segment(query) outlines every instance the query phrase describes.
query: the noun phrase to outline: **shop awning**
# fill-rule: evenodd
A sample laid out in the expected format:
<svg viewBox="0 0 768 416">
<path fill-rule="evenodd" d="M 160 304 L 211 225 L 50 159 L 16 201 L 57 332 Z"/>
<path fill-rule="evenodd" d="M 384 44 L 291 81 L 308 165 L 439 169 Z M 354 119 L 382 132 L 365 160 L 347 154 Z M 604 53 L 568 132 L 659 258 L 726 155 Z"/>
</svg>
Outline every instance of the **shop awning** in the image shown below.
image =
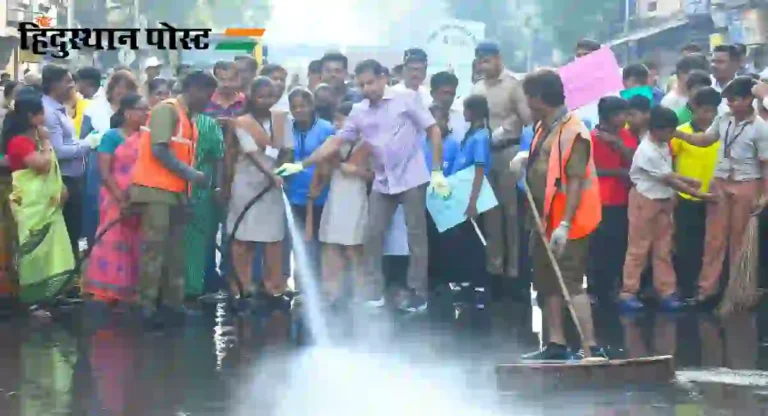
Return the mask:
<svg viewBox="0 0 768 416">
<path fill-rule="evenodd" d="M 684 25 L 689 22 L 687 18 L 681 17 L 664 23 L 641 29 L 624 37 L 611 41 L 606 44 L 609 46 L 616 46 L 624 43 L 641 39 L 654 35 L 658 33 Z"/>
</svg>

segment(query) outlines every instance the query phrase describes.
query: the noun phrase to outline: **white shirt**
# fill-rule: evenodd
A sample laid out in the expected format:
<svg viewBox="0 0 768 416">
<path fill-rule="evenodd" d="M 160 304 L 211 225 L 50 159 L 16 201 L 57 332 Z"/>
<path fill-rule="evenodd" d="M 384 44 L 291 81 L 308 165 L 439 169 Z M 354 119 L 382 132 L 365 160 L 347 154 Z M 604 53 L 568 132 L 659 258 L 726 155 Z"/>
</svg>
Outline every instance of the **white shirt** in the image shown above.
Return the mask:
<svg viewBox="0 0 768 416">
<path fill-rule="evenodd" d="M 657 143 L 652 140 L 649 139 L 641 141 L 634 155 L 629 174 L 631 181 L 635 184 L 635 189 L 642 195 L 650 199 L 668 199 L 674 197 L 676 191 L 662 181 L 663 177 L 673 172 L 672 165 L 672 157 L 669 146 L 665 143 Z"/>
<path fill-rule="evenodd" d="M 273 109 L 289 112 L 290 110 L 288 98 L 288 94 L 284 93 L 279 100 L 273 107 Z"/>
<path fill-rule="evenodd" d="M 469 129 L 469 124 L 464 117 L 463 110 L 453 109 L 449 110 L 449 128 L 453 131 L 454 137 L 458 140 L 463 140 L 466 133 Z"/>
<path fill-rule="evenodd" d="M 104 89 L 100 88 L 86 107 L 83 115 L 89 117 L 92 126 L 94 130 L 100 133 L 104 133 L 111 128 L 110 120 L 114 112 L 111 105 L 108 101 Z"/>
<path fill-rule="evenodd" d="M 661 102 L 661 105 L 670 109 L 677 111 L 687 105 L 688 101 L 688 97 L 681 95 L 675 90 L 671 90 L 670 92 L 665 95 Z"/>
<path fill-rule="evenodd" d="M 433 100 L 428 88 L 422 85 L 418 88 L 417 92 L 418 92 L 424 106 L 428 108 L 432 104 Z M 403 82 L 402 82 L 390 88 L 397 91 L 404 91 L 408 89 Z"/>
</svg>

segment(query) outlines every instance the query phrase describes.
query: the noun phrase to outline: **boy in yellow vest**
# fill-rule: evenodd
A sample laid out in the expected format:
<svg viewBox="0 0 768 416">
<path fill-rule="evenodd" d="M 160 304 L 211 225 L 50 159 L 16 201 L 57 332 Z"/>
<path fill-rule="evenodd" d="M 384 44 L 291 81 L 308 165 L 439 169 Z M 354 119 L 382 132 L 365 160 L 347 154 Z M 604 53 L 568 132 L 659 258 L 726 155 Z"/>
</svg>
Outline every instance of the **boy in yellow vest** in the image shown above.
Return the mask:
<svg viewBox="0 0 768 416">
<path fill-rule="evenodd" d="M 143 131 L 140 139 L 138 159 L 134 168 L 133 185 L 130 190 L 130 200 L 140 214 L 144 241 L 139 274 L 139 301 L 144 319 L 151 325 L 163 323 L 155 308 L 162 288 L 165 317 L 170 319 L 183 318 L 184 278 L 183 238 L 185 221 L 183 213 L 191 183 L 204 184 L 212 180 L 193 168 L 197 133 L 195 117 L 205 109 L 217 86 L 215 78 L 210 73 L 195 71 L 182 80 L 182 92 L 177 98 L 164 101 L 155 106 L 151 111 L 148 131 Z"/>
<path fill-rule="evenodd" d="M 680 192 L 675 209 L 675 268 L 678 278 L 679 293 L 686 299 L 695 295 L 695 283 L 701 269 L 704 247 L 707 204 L 702 200 Z M 708 192 L 710 183 L 713 179 L 720 142 L 716 142 L 708 147 L 699 147 L 691 145 L 677 138 L 673 138 L 671 142 L 675 173 L 701 181 L 700 192 Z M 681 125 L 679 129 L 687 133 L 701 133 L 708 129 L 717 115 L 722 99 L 720 93 L 710 86 L 698 90 L 691 97 L 687 105 L 692 111 L 692 120 Z"/>
</svg>

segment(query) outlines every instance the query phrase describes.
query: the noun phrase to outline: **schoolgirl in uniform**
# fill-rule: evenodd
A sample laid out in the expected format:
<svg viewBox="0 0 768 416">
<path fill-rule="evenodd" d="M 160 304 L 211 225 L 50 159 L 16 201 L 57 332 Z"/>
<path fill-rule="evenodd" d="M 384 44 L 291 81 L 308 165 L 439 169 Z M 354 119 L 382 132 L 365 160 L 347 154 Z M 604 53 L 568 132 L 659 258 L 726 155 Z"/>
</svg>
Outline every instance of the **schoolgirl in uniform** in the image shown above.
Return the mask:
<svg viewBox="0 0 768 416">
<path fill-rule="evenodd" d="M 232 252 L 233 265 L 243 290 L 242 296 L 237 303 L 240 310 L 247 309 L 255 292 L 252 274 L 254 251 L 257 244 L 263 245 L 262 269 L 264 296 L 267 300 L 274 300 L 281 304 L 287 304 L 289 300 L 286 296 L 287 284 L 282 268 L 282 246 L 285 235 L 285 207 L 282 194 L 282 179 L 271 172 L 279 165 L 278 159 L 283 148 L 287 147 L 284 114 L 270 111 L 274 101 L 275 88 L 270 78 L 260 77 L 253 81 L 244 114 L 236 119 L 236 132 L 239 151 L 235 162 L 227 222 L 227 231 L 233 237 Z M 245 213 L 242 222 L 234 229 L 235 222 L 255 195 L 270 185 L 275 185 Z M 238 293 L 234 287 L 233 293 Z"/>
<path fill-rule="evenodd" d="M 490 150 L 489 109 L 486 97 L 479 95 L 471 95 L 464 100 L 464 116 L 470 127 L 460 144 L 447 176 L 452 176 L 466 169 L 474 169 L 474 178 L 466 211 L 467 220 L 459 225 L 442 233 L 440 239 L 443 262 L 446 266 L 448 281 L 457 284 L 461 287 L 460 300 L 474 305 L 479 309 L 484 309 L 489 300 L 490 280 L 485 266 L 486 262 L 485 247 L 471 220 L 475 222 L 482 232 L 482 218 L 477 209 L 477 204 L 484 177 L 488 176 L 491 166 Z"/>
<path fill-rule="evenodd" d="M 332 308 L 339 308 L 345 297 L 345 289 L 350 286 L 348 279 L 362 279 L 362 248 L 365 229 L 368 217 L 368 183 L 372 181 L 374 176 L 370 166 L 368 152 L 362 141 L 354 143 L 347 143 L 342 146 L 337 157 L 330 165 L 330 188 L 320 222 L 319 239 L 322 244 L 322 258 L 323 294 L 326 301 Z M 336 126 L 342 126 L 352 107 L 352 103 L 343 103 L 337 111 L 334 120 Z"/>
</svg>

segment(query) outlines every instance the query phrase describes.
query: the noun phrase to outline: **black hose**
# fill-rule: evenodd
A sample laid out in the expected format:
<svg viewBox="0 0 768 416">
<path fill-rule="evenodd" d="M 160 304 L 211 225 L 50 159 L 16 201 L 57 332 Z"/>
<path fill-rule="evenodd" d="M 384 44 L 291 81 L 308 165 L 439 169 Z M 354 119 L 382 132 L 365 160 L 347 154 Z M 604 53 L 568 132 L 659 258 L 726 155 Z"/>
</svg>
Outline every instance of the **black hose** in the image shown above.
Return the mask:
<svg viewBox="0 0 768 416">
<path fill-rule="evenodd" d="M 234 222 L 232 230 L 226 238 L 226 242 L 223 246 L 222 255 L 222 262 L 230 260 L 231 249 L 236 233 L 246 214 L 250 208 L 272 189 L 275 187 L 275 183 L 272 181 L 248 202 Z M 241 281 L 234 266 L 231 262 L 230 264 L 232 272 L 240 297 L 242 298 L 244 294 L 244 289 Z M 224 235 L 221 236 L 224 240 Z"/>
<path fill-rule="evenodd" d="M 69 289 L 71 284 L 80 273 L 83 265 L 92 253 L 93 249 L 111 229 L 125 220 L 133 217 L 139 214 L 135 210 L 131 210 L 122 214 L 117 218 L 106 224 L 96 235 L 93 240 L 93 244 L 90 245 L 83 254 L 76 259 L 75 267 L 67 274 L 65 282 L 60 287 L 49 299 L 55 299 L 61 296 L 65 291 Z M 231 248 L 234 237 L 247 212 L 254 205 L 269 191 L 276 185 L 274 183 L 270 183 L 247 203 L 244 208 L 235 221 L 231 234 L 221 246 L 215 243 L 215 249 L 221 253 L 222 257 L 222 262 L 229 261 L 229 257 L 231 253 Z M 242 297 L 244 293 L 244 289 L 236 270 L 233 265 L 230 269 L 240 296 Z M 225 290 L 229 290 L 230 287 L 227 280 L 228 274 L 227 277 L 222 276 L 225 284 Z"/>
</svg>

